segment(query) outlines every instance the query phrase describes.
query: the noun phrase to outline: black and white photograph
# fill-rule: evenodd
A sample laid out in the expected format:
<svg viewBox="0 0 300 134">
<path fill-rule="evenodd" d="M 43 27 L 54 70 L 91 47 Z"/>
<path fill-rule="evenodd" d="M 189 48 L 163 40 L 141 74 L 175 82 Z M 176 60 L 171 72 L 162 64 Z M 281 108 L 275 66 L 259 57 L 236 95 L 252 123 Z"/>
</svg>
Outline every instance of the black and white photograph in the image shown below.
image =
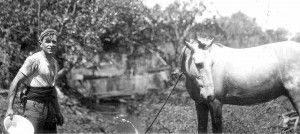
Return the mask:
<svg viewBox="0 0 300 134">
<path fill-rule="evenodd" d="M 145 134 L 176 133 L 180 134 L 203 133 L 253 134 L 268 133 L 300 133 L 299 121 L 300 103 L 300 1 L 296 0 L 0 0 L 0 132 L 4 134 L 40 134 L 44 133 L 85 134 Z"/>
</svg>

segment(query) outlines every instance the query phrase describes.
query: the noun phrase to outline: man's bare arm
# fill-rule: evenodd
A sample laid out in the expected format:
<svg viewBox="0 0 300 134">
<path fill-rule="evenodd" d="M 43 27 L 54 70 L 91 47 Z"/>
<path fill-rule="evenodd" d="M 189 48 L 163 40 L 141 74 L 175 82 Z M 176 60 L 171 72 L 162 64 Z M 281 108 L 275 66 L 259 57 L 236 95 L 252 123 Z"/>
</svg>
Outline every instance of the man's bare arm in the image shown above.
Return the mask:
<svg viewBox="0 0 300 134">
<path fill-rule="evenodd" d="M 14 111 L 12 111 L 15 98 L 16 94 L 18 91 L 18 86 L 22 83 L 23 83 L 26 77 L 25 76 L 25 75 L 20 72 L 17 73 L 17 74 L 10 85 L 8 97 L 9 97 L 8 105 L 8 109 L 6 115 L 7 117 L 9 114 L 13 114 L 14 113 L 10 113 Z"/>
</svg>

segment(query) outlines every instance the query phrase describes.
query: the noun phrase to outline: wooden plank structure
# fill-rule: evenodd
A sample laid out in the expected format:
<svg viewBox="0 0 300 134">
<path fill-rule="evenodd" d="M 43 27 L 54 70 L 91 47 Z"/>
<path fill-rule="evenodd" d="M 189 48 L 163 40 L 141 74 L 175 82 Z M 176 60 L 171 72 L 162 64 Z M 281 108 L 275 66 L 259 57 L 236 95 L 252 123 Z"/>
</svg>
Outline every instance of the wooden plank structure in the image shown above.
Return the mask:
<svg viewBox="0 0 300 134">
<path fill-rule="evenodd" d="M 116 99 L 120 100 L 122 99 L 129 100 L 133 99 L 133 95 L 138 94 L 142 94 L 146 93 L 148 89 L 151 89 L 155 88 L 160 89 L 164 88 L 166 80 L 168 82 L 168 72 L 159 70 L 160 71 L 155 71 L 151 70 L 151 73 L 147 73 L 135 75 L 127 76 L 129 75 L 116 75 L 112 76 L 104 75 L 88 75 L 81 73 L 74 73 L 69 75 L 69 83 L 73 88 L 77 88 L 81 93 L 87 97 L 92 97 L 97 100 L 101 99 L 104 100 L 109 100 Z"/>
</svg>

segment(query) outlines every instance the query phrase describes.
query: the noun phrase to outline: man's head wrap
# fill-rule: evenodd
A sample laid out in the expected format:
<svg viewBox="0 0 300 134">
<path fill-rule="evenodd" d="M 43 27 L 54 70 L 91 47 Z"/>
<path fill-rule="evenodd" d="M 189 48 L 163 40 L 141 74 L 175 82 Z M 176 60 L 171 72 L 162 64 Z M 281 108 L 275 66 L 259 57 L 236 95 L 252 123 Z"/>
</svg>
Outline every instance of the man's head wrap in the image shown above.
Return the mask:
<svg viewBox="0 0 300 134">
<path fill-rule="evenodd" d="M 48 28 L 49 29 L 44 30 L 40 35 L 39 37 L 39 41 L 42 42 L 42 41 L 45 36 L 52 35 L 56 35 L 57 37 L 58 34 L 56 30 Z"/>
</svg>

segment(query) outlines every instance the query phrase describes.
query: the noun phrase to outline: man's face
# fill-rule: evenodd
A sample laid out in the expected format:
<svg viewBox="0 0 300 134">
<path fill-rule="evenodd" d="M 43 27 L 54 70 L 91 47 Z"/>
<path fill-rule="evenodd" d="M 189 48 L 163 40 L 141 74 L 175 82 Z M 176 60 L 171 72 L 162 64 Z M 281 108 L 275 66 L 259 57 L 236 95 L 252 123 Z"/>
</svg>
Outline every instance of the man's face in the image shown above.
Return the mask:
<svg viewBox="0 0 300 134">
<path fill-rule="evenodd" d="M 43 39 L 40 46 L 45 53 L 50 54 L 55 54 L 57 49 L 57 36 L 53 34 L 49 35 L 46 35 Z"/>
</svg>

